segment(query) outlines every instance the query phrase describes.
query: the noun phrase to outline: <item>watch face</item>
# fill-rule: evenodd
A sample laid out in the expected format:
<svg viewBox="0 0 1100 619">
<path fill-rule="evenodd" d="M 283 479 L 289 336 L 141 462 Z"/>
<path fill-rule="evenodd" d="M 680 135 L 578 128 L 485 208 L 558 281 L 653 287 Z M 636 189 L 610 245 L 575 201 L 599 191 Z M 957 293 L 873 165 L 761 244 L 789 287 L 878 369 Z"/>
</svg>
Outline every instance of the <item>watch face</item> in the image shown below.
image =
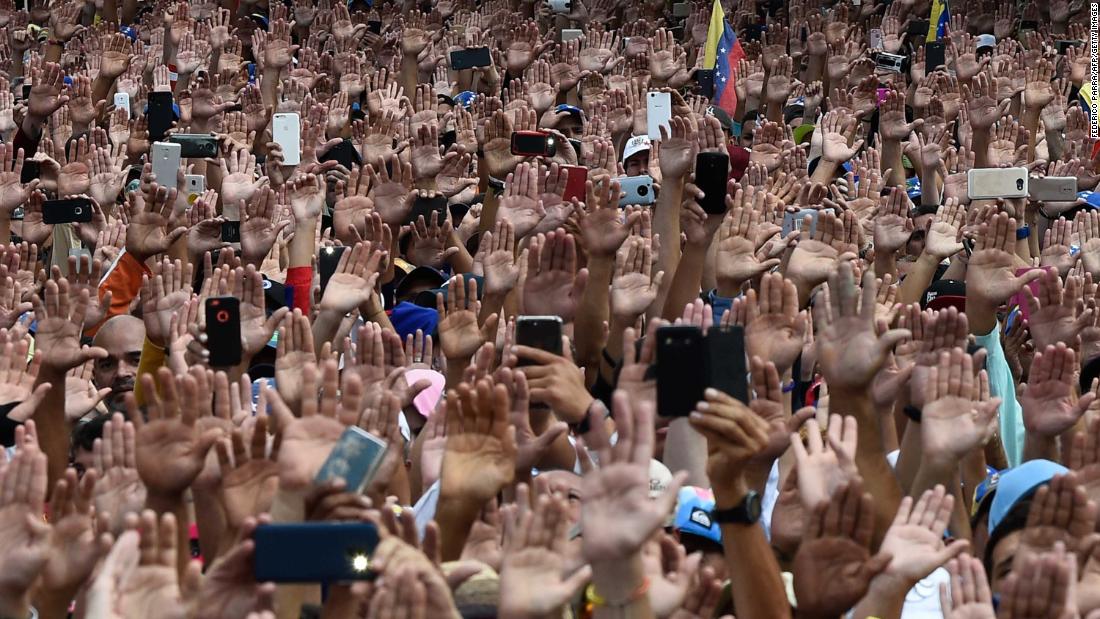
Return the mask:
<svg viewBox="0 0 1100 619">
<path fill-rule="evenodd" d="M 745 514 L 752 523 L 758 522 L 762 513 L 762 501 L 760 496 L 757 492 L 751 491 L 745 497 L 744 502 Z"/>
</svg>

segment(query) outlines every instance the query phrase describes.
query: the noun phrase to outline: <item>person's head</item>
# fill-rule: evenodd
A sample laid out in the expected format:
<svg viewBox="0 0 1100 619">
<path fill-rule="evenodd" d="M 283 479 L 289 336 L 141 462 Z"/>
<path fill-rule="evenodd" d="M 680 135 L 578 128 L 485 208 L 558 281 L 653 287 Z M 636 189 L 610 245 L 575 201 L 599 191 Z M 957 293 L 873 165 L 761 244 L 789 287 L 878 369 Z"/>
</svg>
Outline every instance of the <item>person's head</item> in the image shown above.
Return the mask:
<svg viewBox="0 0 1100 619">
<path fill-rule="evenodd" d="M 71 434 L 71 463 L 79 476 L 83 476 L 84 472 L 94 466 L 93 451 L 95 440 L 102 437 L 105 423 L 110 419 L 110 415 L 102 414 L 86 421 L 79 422 L 74 425 Z"/>
<path fill-rule="evenodd" d="M 581 486 L 582 478 L 571 471 L 558 469 L 541 471 L 538 476 L 540 483 L 545 482 L 549 491 L 553 494 L 559 494 L 567 498 L 569 509 L 569 519 L 570 525 L 576 525 L 580 520 L 581 501 L 583 497 Z"/>
<path fill-rule="evenodd" d="M 756 110 L 751 110 L 746 113 L 742 121 L 741 128 L 741 132 L 737 144 L 743 147 L 751 149 L 753 144 L 755 131 L 759 114 Z"/>
<path fill-rule="evenodd" d="M 703 556 L 703 565 L 712 566 L 719 578 L 725 579 L 726 575 L 720 525 L 712 519 L 711 513 L 715 507 L 714 495 L 709 489 L 688 486 L 681 489 L 678 494 L 677 505 L 673 514 L 672 529 L 677 539 L 688 553 L 701 552 Z"/>
<path fill-rule="evenodd" d="M 650 150 L 651 146 L 650 139 L 646 136 L 632 136 L 625 146 L 622 160 L 626 176 L 640 176 L 648 173 Z"/>
<path fill-rule="evenodd" d="M 562 104 L 557 107 L 557 121 L 553 128 L 560 132 L 566 138 L 580 138 L 583 130 L 583 113 L 580 109 L 570 105 Z"/>
<path fill-rule="evenodd" d="M 100 347 L 107 351 L 107 357 L 95 361 L 93 371 L 93 384 L 100 389 L 110 387 L 112 391 L 106 401 L 109 407 L 116 410 L 122 410 L 124 394 L 133 391 L 146 332 L 144 322 L 140 319 L 130 315 L 118 315 L 105 322 L 100 328 L 93 339 L 93 346 Z"/>
</svg>

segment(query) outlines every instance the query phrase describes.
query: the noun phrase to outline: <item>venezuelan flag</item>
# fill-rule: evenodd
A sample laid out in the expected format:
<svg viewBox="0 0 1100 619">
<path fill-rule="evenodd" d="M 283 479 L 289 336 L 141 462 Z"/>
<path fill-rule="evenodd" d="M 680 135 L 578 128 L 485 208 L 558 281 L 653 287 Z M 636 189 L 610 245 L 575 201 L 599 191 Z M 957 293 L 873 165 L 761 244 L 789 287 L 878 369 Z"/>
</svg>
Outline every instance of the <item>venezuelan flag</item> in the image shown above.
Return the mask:
<svg viewBox="0 0 1100 619">
<path fill-rule="evenodd" d="M 737 105 L 736 90 L 734 84 L 736 70 L 738 61 L 746 56 L 733 28 L 726 19 L 720 0 L 714 0 L 704 52 L 704 68 L 715 70 L 713 103 L 732 116 Z"/>
<path fill-rule="evenodd" d="M 925 42 L 933 42 L 945 37 L 950 16 L 950 12 L 947 0 L 933 0 L 930 13 L 929 22 L 929 27 Z"/>
</svg>

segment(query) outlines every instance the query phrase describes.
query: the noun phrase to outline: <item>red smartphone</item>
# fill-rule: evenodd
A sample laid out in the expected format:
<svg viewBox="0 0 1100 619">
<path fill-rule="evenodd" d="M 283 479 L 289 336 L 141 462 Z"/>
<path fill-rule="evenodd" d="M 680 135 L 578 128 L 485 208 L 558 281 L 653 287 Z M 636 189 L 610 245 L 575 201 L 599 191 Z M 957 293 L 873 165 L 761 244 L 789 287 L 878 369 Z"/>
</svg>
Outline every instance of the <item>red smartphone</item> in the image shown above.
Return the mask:
<svg viewBox="0 0 1100 619">
<path fill-rule="evenodd" d="M 567 178 L 566 187 L 562 197 L 563 202 L 570 202 L 573 197 L 583 202 L 586 198 L 586 183 L 588 176 L 588 169 L 583 166 L 564 165 L 566 166 L 561 166 L 567 170 Z"/>
<path fill-rule="evenodd" d="M 547 132 L 537 131 L 519 131 L 511 133 L 511 154 L 523 156 L 538 156 L 553 157 L 556 153 L 556 139 Z"/>
</svg>

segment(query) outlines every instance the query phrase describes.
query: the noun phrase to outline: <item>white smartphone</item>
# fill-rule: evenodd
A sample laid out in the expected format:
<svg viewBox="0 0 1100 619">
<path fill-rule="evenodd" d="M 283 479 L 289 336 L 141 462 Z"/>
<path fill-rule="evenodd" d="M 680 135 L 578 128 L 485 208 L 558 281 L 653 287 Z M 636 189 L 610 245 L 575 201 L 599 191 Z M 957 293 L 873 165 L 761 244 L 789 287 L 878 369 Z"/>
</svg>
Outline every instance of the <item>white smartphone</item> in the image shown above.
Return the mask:
<svg viewBox="0 0 1100 619">
<path fill-rule="evenodd" d="M 1033 178 L 1029 180 L 1028 188 L 1029 198 L 1036 201 L 1053 202 L 1072 202 L 1076 200 L 1077 194 L 1077 177 L 1044 177 L 1042 178 Z"/>
<path fill-rule="evenodd" d="M 185 174 L 185 186 L 188 200 L 188 204 L 193 204 L 198 197 L 205 191 L 205 175 Z"/>
<path fill-rule="evenodd" d="M 883 49 L 883 33 L 881 29 L 870 29 L 869 35 L 870 39 L 869 43 L 872 50 L 879 50 Z"/>
<path fill-rule="evenodd" d="M 126 114 L 128 119 L 131 118 L 130 97 L 128 93 L 124 92 L 118 92 L 114 94 L 113 102 L 115 107 L 117 108 L 126 109 Z"/>
<path fill-rule="evenodd" d="M 1029 182 L 1027 169 L 1023 167 L 1013 168 L 975 168 L 968 171 L 968 195 L 970 199 L 1025 198 L 1029 195 Z"/>
<path fill-rule="evenodd" d="M 283 155 L 283 165 L 298 165 L 301 159 L 300 116 L 296 113 L 282 113 L 274 115 L 272 133 L 274 142 L 280 145 Z"/>
<path fill-rule="evenodd" d="M 561 42 L 565 43 L 569 41 L 581 38 L 583 35 L 583 30 L 579 29 L 563 29 L 561 32 Z"/>
<path fill-rule="evenodd" d="M 547 0 L 547 4 L 553 13 L 568 13 L 571 9 L 572 0 Z"/>
<path fill-rule="evenodd" d="M 152 170 L 158 185 L 171 189 L 178 189 L 178 174 L 181 158 L 181 144 L 165 142 L 155 142 L 151 148 Z"/>
<path fill-rule="evenodd" d="M 667 132 L 671 133 L 670 127 L 671 111 L 671 97 L 669 93 L 663 92 L 651 91 L 647 93 L 647 119 L 648 133 L 651 140 L 656 141 L 661 139 L 661 134 L 660 129 L 663 125 Z"/>
</svg>

